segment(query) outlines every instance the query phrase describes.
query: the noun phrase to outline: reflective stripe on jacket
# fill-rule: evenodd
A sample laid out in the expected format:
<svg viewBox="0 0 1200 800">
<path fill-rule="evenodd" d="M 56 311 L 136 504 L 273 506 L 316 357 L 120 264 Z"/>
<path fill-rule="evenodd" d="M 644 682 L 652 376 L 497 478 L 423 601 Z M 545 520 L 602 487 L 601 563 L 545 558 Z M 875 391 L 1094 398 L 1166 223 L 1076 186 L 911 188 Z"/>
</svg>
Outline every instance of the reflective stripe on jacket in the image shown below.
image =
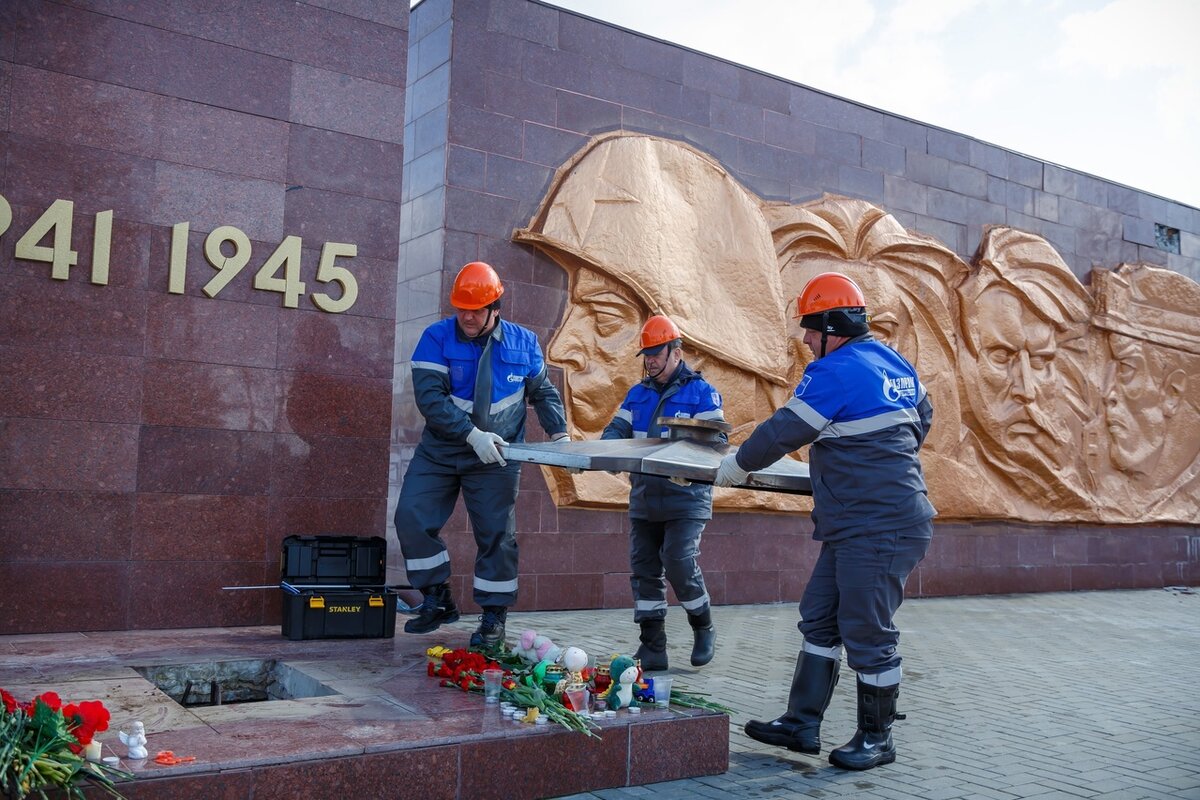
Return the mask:
<svg viewBox="0 0 1200 800">
<path fill-rule="evenodd" d="M 913 367 L 897 352 L 867 335 L 851 340 L 828 355 L 809 364 L 790 401 L 756 429 L 736 453 L 739 466 L 749 471 L 763 468 L 809 443 L 809 467 L 813 486 L 815 538 L 824 541 L 890 529 L 907 528 L 932 518 L 936 513 L 928 498 L 918 451 L 932 425 L 932 405 Z"/>
</svg>

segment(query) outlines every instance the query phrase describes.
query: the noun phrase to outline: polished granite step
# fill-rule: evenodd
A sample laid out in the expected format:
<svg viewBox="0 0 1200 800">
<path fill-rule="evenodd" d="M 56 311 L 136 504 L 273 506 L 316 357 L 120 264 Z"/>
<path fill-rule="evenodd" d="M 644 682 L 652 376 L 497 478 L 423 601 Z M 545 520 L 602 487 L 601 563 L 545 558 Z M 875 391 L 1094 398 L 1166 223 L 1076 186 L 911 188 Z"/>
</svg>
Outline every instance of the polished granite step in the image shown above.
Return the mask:
<svg viewBox="0 0 1200 800">
<path fill-rule="evenodd" d="M 449 628 L 429 636 L 398 635 L 393 639 L 288 641 L 277 627 L 252 627 L 0 636 L 0 685 L 21 700 L 52 689 L 67 702 L 101 699 L 112 714 L 111 729 L 98 735 L 105 755 L 127 755 L 116 731 L 139 719 L 145 725 L 150 759 L 120 762 L 137 778 L 118 787 L 127 798 L 413 798 L 499 798 L 505 800 L 547 797 L 722 773 L 729 767 L 729 718 L 723 714 L 687 709 L 653 709 L 600 721 L 599 739 L 551 725 L 534 726 L 502 718 L 497 706 L 485 704 L 481 695 L 444 688 L 427 675 L 425 649 L 434 644 L 465 648 L 469 633 Z M 292 699 L 183 706 L 147 677 L 181 665 L 240 664 L 257 661 L 286 670 L 292 691 L 275 692 Z M 195 760 L 168 767 L 153 762 L 154 754 L 166 750 Z M 330 692 L 319 696 L 300 696 L 316 685 Z M 208 690 L 189 690 L 189 701 Z"/>
</svg>

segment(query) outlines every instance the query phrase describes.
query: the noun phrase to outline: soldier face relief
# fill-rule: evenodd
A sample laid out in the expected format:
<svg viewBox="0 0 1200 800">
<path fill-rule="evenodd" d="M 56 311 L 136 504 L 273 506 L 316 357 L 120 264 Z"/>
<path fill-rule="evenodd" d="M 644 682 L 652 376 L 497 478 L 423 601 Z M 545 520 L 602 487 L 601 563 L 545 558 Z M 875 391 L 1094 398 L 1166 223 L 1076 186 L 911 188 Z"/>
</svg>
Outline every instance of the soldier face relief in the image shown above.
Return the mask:
<svg viewBox="0 0 1200 800">
<path fill-rule="evenodd" d="M 971 404 L 980 422 L 1003 447 L 1015 454 L 1039 452 L 1055 461 L 1062 434 L 1051 416 L 1056 400 L 1058 378 L 1054 361 L 1057 349 L 1053 328 L 1030 312 L 1018 298 L 1004 289 L 993 288 L 985 291 L 978 299 L 976 308 L 979 351 L 976 367 L 978 382 L 967 382 Z"/>
<path fill-rule="evenodd" d="M 548 358 L 563 369 L 565 392 L 564 400 L 573 434 L 594 438 L 603 430 L 637 375 L 639 334 L 646 313 L 628 291 L 615 282 L 590 269 L 581 266 L 572 279 L 571 301 L 565 319 L 547 349 Z"/>
<path fill-rule="evenodd" d="M 1168 428 L 1168 413 L 1178 402 L 1169 381 L 1164 382 L 1148 358 L 1143 343 L 1135 339 L 1114 334 L 1108 337 L 1113 361 L 1105 394 L 1105 423 L 1109 434 L 1110 456 L 1114 465 L 1121 471 L 1144 474 L 1152 471 L 1163 448 Z M 1177 371 L 1176 381 L 1182 378 L 1182 371 Z"/>
</svg>

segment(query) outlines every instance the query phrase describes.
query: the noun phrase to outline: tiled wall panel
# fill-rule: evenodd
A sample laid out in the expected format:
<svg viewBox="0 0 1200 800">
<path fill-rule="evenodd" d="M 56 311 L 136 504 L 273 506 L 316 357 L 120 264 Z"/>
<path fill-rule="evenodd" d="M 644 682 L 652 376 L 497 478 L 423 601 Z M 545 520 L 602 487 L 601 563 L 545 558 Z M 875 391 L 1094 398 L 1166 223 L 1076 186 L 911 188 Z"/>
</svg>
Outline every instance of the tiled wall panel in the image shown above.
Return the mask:
<svg viewBox="0 0 1200 800">
<path fill-rule="evenodd" d="M 12 208 L 13 223 L 0 239 L 0 478 L 0 633 L 269 623 L 280 617 L 272 594 L 221 588 L 277 581 L 280 540 L 291 534 L 383 535 L 385 529 L 408 21 L 408 4 L 285 3 L 257 0 L 197 10 L 191 2 L 123 3 L 14 0 L 0 4 L 0 192 Z M 53 280 L 49 263 L 15 257 L 15 242 L 58 198 L 72 201 L 70 248 L 77 253 L 66 280 Z M 355 243 L 359 256 L 336 261 L 357 277 L 358 299 L 346 313 L 325 313 L 312 304 L 314 291 L 341 298 L 341 286 L 316 280 L 324 242 Z M 298 308 L 286 308 L 283 293 L 255 288 L 256 274 L 287 237 L 300 237 Z M 230 225 L 248 236 L 250 259 L 218 293 L 213 264 L 238 255 L 229 241 L 214 255 L 209 233 Z M 108 283 L 92 284 L 95 214 L 113 211 Z M 180 295 L 168 292 L 173 254 L 186 267 Z M 173 253 L 173 225 L 191 228 L 179 253 Z M 44 586 L 75 586 L 70 592 L 37 591 Z"/>
</svg>

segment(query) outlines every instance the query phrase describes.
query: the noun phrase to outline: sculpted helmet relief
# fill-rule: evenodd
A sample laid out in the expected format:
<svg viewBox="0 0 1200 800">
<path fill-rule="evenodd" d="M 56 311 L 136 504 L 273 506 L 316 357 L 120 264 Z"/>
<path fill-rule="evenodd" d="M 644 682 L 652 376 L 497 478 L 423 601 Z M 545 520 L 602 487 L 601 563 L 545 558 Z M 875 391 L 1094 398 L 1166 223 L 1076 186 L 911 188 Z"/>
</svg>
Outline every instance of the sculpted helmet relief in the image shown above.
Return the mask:
<svg viewBox="0 0 1200 800">
<path fill-rule="evenodd" d="M 712 157 L 687 145 L 650 136 L 615 133 L 596 138 L 559 170 L 536 216 L 513 238 L 531 244 L 567 270 L 571 294 L 564 317 L 546 353 L 564 372 L 568 418 L 574 437 L 597 438 L 631 385 L 642 377 L 636 336 L 646 316 L 661 311 L 677 322 L 684 337 L 685 359 L 722 392 L 736 445 L 764 418 L 787 401 L 811 358 L 792 306 L 804 283 L 821 272 L 842 271 L 862 288 L 871 312 L 871 333 L 913 362 L 935 406 L 935 424 L 921 455 L 932 499 L 942 518 L 1108 522 L 1194 521 L 1200 514 L 1200 295 L 1200 285 L 1177 273 L 1141 264 L 1094 271 L 1087 286 L 1081 283 L 1050 244 L 1039 236 L 1007 227 L 988 227 L 970 264 L 931 237 L 908 231 L 886 211 L 864 201 L 831 196 L 801 205 L 764 201 L 740 185 Z M 573 475 L 542 468 L 559 505 L 623 507 L 629 494 L 626 478 L 593 472 Z M 811 506 L 805 497 L 717 489 L 713 504 L 719 509 L 800 510 Z"/>
</svg>

